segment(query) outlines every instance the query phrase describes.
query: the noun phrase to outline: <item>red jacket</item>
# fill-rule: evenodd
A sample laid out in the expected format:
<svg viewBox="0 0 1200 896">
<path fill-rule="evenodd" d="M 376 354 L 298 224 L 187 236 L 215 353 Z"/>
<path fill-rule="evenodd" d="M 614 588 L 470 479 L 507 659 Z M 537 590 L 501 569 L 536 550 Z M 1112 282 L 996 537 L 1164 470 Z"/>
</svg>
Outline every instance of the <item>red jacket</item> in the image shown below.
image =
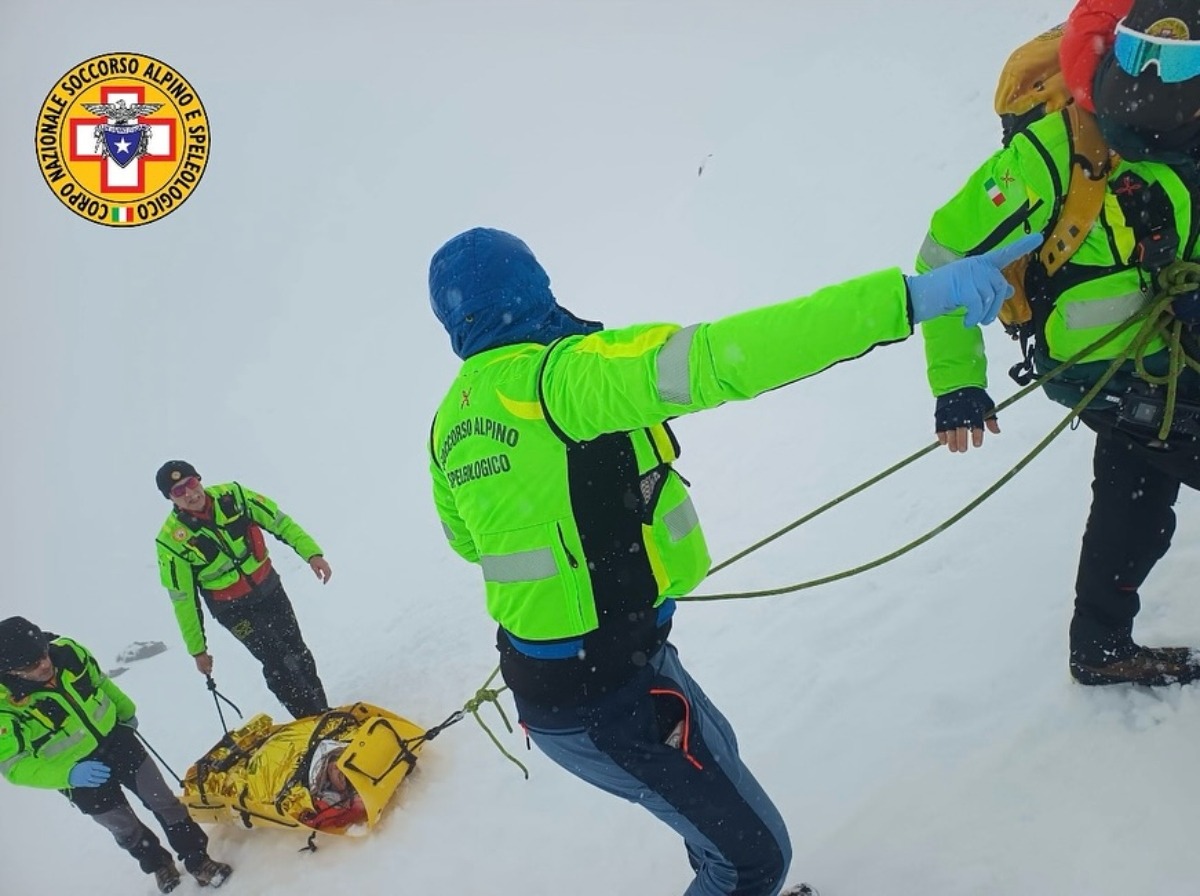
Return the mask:
<svg viewBox="0 0 1200 896">
<path fill-rule="evenodd" d="M 1090 112 L 1095 111 L 1092 93 L 1093 82 L 1098 63 L 1113 44 L 1116 23 L 1128 14 L 1133 4 L 1133 0 L 1080 0 L 1069 16 L 1060 46 L 1060 62 L 1065 81 L 1077 103 Z"/>
</svg>

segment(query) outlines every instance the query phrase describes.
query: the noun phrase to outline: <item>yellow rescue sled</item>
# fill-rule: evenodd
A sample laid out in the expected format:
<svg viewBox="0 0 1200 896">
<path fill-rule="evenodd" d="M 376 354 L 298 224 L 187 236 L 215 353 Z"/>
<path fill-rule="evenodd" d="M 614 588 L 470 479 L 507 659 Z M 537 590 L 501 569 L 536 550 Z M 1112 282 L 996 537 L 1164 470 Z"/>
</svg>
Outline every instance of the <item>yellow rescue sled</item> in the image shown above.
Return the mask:
<svg viewBox="0 0 1200 896">
<path fill-rule="evenodd" d="M 226 735 L 188 770 L 183 782 L 183 802 L 193 819 L 202 823 L 239 821 L 247 827 L 275 827 L 308 829 L 340 834 L 363 834 L 375 825 L 403 780 L 413 768 L 427 735 L 424 729 L 385 709 L 361 702 L 282 724 L 275 724 L 263 713 Z"/>
</svg>

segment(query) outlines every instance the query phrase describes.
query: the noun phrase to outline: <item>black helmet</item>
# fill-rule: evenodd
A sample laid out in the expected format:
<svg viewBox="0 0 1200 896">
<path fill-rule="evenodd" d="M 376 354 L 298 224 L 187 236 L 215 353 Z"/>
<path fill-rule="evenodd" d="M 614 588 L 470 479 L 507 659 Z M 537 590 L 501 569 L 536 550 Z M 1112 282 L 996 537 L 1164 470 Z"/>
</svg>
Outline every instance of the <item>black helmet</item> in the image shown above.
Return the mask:
<svg viewBox="0 0 1200 896">
<path fill-rule="evenodd" d="M 0 621 L 0 673 L 5 673 L 34 664 L 46 654 L 48 646 L 48 638 L 38 626 L 20 616 L 14 616 Z"/>
<path fill-rule="evenodd" d="M 181 460 L 170 460 L 163 464 L 156 472 L 156 485 L 164 497 L 170 497 L 170 491 L 172 487 L 188 477 L 195 477 L 199 478 L 199 474 L 191 463 Z"/>
</svg>

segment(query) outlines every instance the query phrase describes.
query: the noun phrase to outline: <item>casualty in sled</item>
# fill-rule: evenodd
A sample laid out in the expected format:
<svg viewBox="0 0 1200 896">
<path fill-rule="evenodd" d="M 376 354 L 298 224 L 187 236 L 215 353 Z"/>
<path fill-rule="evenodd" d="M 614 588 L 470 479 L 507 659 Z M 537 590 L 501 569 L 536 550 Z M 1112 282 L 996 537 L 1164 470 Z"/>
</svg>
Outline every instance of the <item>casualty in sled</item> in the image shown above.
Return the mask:
<svg viewBox="0 0 1200 896">
<path fill-rule="evenodd" d="M 188 770 L 184 780 L 182 800 L 194 820 L 205 823 L 239 821 L 247 827 L 276 827 L 308 829 L 329 833 L 363 835 L 376 824 L 395 791 L 414 766 L 427 732 L 413 723 L 377 706 L 359 702 L 280 725 L 263 713 L 226 735 Z"/>
</svg>

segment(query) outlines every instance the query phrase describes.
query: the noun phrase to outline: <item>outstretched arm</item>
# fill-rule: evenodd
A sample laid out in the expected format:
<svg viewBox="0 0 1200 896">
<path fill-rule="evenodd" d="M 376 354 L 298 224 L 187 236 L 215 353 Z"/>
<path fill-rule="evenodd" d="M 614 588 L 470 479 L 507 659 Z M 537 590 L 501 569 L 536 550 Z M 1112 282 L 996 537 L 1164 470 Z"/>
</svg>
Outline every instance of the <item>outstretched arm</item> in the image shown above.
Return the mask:
<svg viewBox="0 0 1200 896">
<path fill-rule="evenodd" d="M 876 345 L 903 340 L 912 333 L 912 324 L 962 308 L 968 325 L 993 320 L 1004 297 L 1011 291 L 998 269 L 1033 248 L 1034 239 L 992 254 L 961 260 L 940 271 L 909 279 L 893 268 L 823 289 L 811 295 L 685 328 L 672 324 L 649 324 L 569 338 L 552 347 L 540 384 L 545 405 L 555 424 L 568 436 L 583 442 L 604 433 L 648 427 L 676 416 L 715 407 L 727 401 L 744 400 L 817 373 L 838 362 L 861 356 Z"/>
<path fill-rule="evenodd" d="M 897 268 L 825 288 L 809 296 L 684 328 L 674 324 L 648 324 L 568 338 L 554 347 L 543 372 L 541 387 L 550 418 L 570 437 L 582 441 L 606 433 L 647 427 L 681 415 L 719 406 L 726 401 L 743 400 L 821 371 L 837 361 L 862 355 L 876 344 L 902 340 L 912 333 L 905 280 Z"/>
</svg>

